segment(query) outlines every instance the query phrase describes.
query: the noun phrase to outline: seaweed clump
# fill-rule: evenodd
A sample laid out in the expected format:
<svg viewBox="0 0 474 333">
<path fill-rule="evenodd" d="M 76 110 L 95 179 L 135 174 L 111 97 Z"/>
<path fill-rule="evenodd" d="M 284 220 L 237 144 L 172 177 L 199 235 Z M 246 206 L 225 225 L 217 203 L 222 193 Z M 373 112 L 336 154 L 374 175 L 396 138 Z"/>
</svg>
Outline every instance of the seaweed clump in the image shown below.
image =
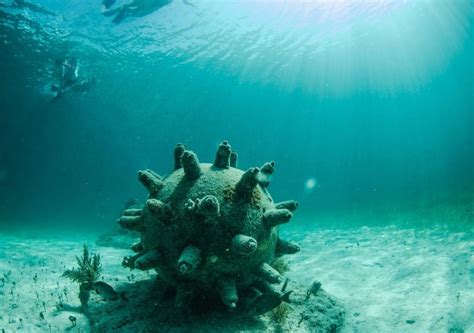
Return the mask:
<svg viewBox="0 0 474 333">
<path fill-rule="evenodd" d="M 287 303 L 283 302 L 281 304 L 276 307 L 272 310 L 272 317 L 273 321 L 279 324 L 285 324 L 289 314 L 291 308 L 290 307 Z"/>
<path fill-rule="evenodd" d="M 84 243 L 82 257 L 75 256 L 78 267 L 66 270 L 61 276 L 67 278 L 74 282 L 79 284 L 79 297 L 82 309 L 84 313 L 88 313 L 88 302 L 90 297 L 90 293 L 93 289 L 94 284 L 99 278 L 102 272 L 102 267 L 100 254 L 93 254 L 89 252 L 88 246 Z"/>
</svg>

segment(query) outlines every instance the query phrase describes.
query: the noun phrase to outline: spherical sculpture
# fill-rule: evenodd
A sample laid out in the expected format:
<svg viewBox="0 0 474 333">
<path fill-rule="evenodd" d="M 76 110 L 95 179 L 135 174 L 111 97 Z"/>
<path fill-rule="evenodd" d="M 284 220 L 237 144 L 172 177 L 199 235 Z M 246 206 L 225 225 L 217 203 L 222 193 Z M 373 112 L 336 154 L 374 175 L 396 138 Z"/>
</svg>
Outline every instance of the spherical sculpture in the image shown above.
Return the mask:
<svg viewBox="0 0 474 333">
<path fill-rule="evenodd" d="M 252 292 L 258 294 L 253 300 L 255 304 L 264 299 L 266 303 L 261 309 L 269 309 L 268 303 L 276 304 L 284 298 L 284 293 L 276 285 L 282 282 L 283 278 L 271 265 L 276 257 L 297 252 L 300 247 L 278 238 L 278 226 L 289 221 L 298 205 L 296 201 L 274 203 L 267 189 L 274 169 L 274 162 L 265 163 L 261 168 L 253 168 L 243 171 L 237 168 L 237 155 L 225 141 L 219 145 L 213 164 L 200 163 L 195 153 L 178 144 L 174 150 L 175 170 L 164 179 L 151 170 L 140 170 L 137 177 L 150 193 L 143 209 L 127 209 L 118 221 L 121 226 L 141 233 L 141 242 L 131 247 L 138 254 L 124 259 L 123 266 L 144 270 L 155 269 L 162 280 L 176 288 L 176 306 L 185 307 L 196 296 L 211 297 L 216 294 L 228 308 L 232 309 L 240 304 L 239 296 Z M 259 314 L 263 310 L 254 310 Z"/>
</svg>

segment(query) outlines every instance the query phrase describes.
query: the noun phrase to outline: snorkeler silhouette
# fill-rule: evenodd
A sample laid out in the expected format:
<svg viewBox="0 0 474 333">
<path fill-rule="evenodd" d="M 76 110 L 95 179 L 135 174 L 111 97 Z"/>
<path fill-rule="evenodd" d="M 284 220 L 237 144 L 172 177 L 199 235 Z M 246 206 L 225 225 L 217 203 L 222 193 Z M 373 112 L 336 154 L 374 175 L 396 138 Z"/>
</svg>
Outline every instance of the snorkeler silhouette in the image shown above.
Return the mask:
<svg viewBox="0 0 474 333">
<path fill-rule="evenodd" d="M 116 0 L 102 0 L 102 11 L 104 11 L 109 10 L 111 6 L 115 3 Z"/>
<path fill-rule="evenodd" d="M 117 24 L 121 22 L 124 18 L 129 17 L 142 17 L 148 15 L 161 8 L 171 3 L 173 0 L 134 0 L 130 3 L 115 9 L 109 9 L 115 2 L 115 0 L 102 0 L 102 9 L 103 15 L 108 17 L 115 15 L 114 19 L 111 21 Z M 183 0 L 183 3 L 189 6 L 196 7 L 190 3 L 186 0 Z"/>
<path fill-rule="evenodd" d="M 56 93 L 56 94 L 51 101 L 55 101 L 61 97 L 66 93 L 70 91 L 84 92 L 89 90 L 89 89 L 95 82 L 95 78 L 91 78 L 82 80 L 79 80 L 79 66 L 78 62 L 76 58 L 72 58 L 69 60 L 65 60 L 62 62 L 60 62 L 61 70 L 61 74 L 59 84 L 51 84 L 51 91 Z"/>
</svg>

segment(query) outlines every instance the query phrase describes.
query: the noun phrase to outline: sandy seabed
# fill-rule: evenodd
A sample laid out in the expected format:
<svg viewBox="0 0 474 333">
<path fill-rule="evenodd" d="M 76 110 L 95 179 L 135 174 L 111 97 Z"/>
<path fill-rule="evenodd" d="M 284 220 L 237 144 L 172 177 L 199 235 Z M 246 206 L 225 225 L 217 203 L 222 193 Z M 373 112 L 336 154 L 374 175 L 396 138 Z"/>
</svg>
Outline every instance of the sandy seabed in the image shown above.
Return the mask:
<svg viewBox="0 0 474 333">
<path fill-rule="evenodd" d="M 474 233 L 472 225 L 466 231 L 451 231 L 444 227 L 403 229 L 393 226 L 380 227 L 370 227 L 318 229 L 302 232 L 284 231 L 285 238 L 301 245 L 301 252 L 288 258 L 291 270 L 287 275 L 296 282 L 308 285 L 315 279 L 321 281 L 325 290 L 342 301 L 346 309 L 346 324 L 342 332 L 474 332 Z M 103 279 L 114 286 L 150 278 L 152 274 L 127 270 L 121 267 L 122 257 L 131 254 L 129 250 L 94 246 L 94 237 L 77 237 L 68 240 L 57 236 L 49 238 L 28 233 L 22 234 L 0 234 L 0 332 L 52 332 L 90 332 L 89 326 L 86 318 L 72 308 L 65 311 L 56 309 L 57 303 L 62 302 L 78 306 L 78 286 L 61 277 L 62 271 L 75 265 L 74 255 L 81 255 L 83 242 L 90 244 L 92 251 L 101 254 L 104 268 Z M 73 327 L 69 319 L 71 315 L 77 318 L 77 325 Z"/>
<path fill-rule="evenodd" d="M 347 229 L 321 230 L 314 233 L 294 235 L 293 239 L 301 245 L 302 250 L 299 256 L 290 259 L 290 278 L 304 283 L 316 277 L 320 280 L 327 291 L 341 300 L 347 309 L 345 332 L 474 332 L 474 234 L 472 228 L 464 232 L 450 232 L 446 227 L 434 227 L 430 229 L 400 229 L 394 226 L 383 227 Z"/>
</svg>

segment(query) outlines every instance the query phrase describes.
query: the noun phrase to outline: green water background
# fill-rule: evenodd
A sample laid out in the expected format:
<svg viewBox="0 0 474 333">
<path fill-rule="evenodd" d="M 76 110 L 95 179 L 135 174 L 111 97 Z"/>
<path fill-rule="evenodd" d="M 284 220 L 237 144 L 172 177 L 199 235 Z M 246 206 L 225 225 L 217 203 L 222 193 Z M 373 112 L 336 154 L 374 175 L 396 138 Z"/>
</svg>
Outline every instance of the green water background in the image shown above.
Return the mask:
<svg viewBox="0 0 474 333">
<path fill-rule="evenodd" d="M 33 2 L 53 15 L 31 7 L 17 8 L 7 1 L 0 3 L 0 229 L 28 226 L 93 230 L 110 228 L 128 198 L 144 199 L 146 194 L 136 179 L 137 170 L 149 167 L 164 175 L 172 170 L 172 149 L 177 142 L 186 143 L 204 161 L 212 161 L 219 141 L 228 140 L 239 154 L 239 166 L 244 169 L 275 159 L 278 168 L 270 189 L 276 200 L 295 199 L 301 201 L 300 227 L 398 223 L 403 225 L 446 223 L 472 227 L 474 210 L 474 162 L 473 47 L 472 26 L 474 7 L 471 1 L 439 1 L 275 2 L 255 1 L 187 3 L 175 0 L 142 17 L 129 17 L 117 26 L 99 12 L 100 3 L 48 1 Z M 87 94 L 72 94 L 53 104 L 47 87 L 57 80 L 56 60 L 74 56 L 79 59 L 82 77 L 96 77 L 97 83 Z M 305 186 L 311 178 L 315 187 Z"/>
</svg>

